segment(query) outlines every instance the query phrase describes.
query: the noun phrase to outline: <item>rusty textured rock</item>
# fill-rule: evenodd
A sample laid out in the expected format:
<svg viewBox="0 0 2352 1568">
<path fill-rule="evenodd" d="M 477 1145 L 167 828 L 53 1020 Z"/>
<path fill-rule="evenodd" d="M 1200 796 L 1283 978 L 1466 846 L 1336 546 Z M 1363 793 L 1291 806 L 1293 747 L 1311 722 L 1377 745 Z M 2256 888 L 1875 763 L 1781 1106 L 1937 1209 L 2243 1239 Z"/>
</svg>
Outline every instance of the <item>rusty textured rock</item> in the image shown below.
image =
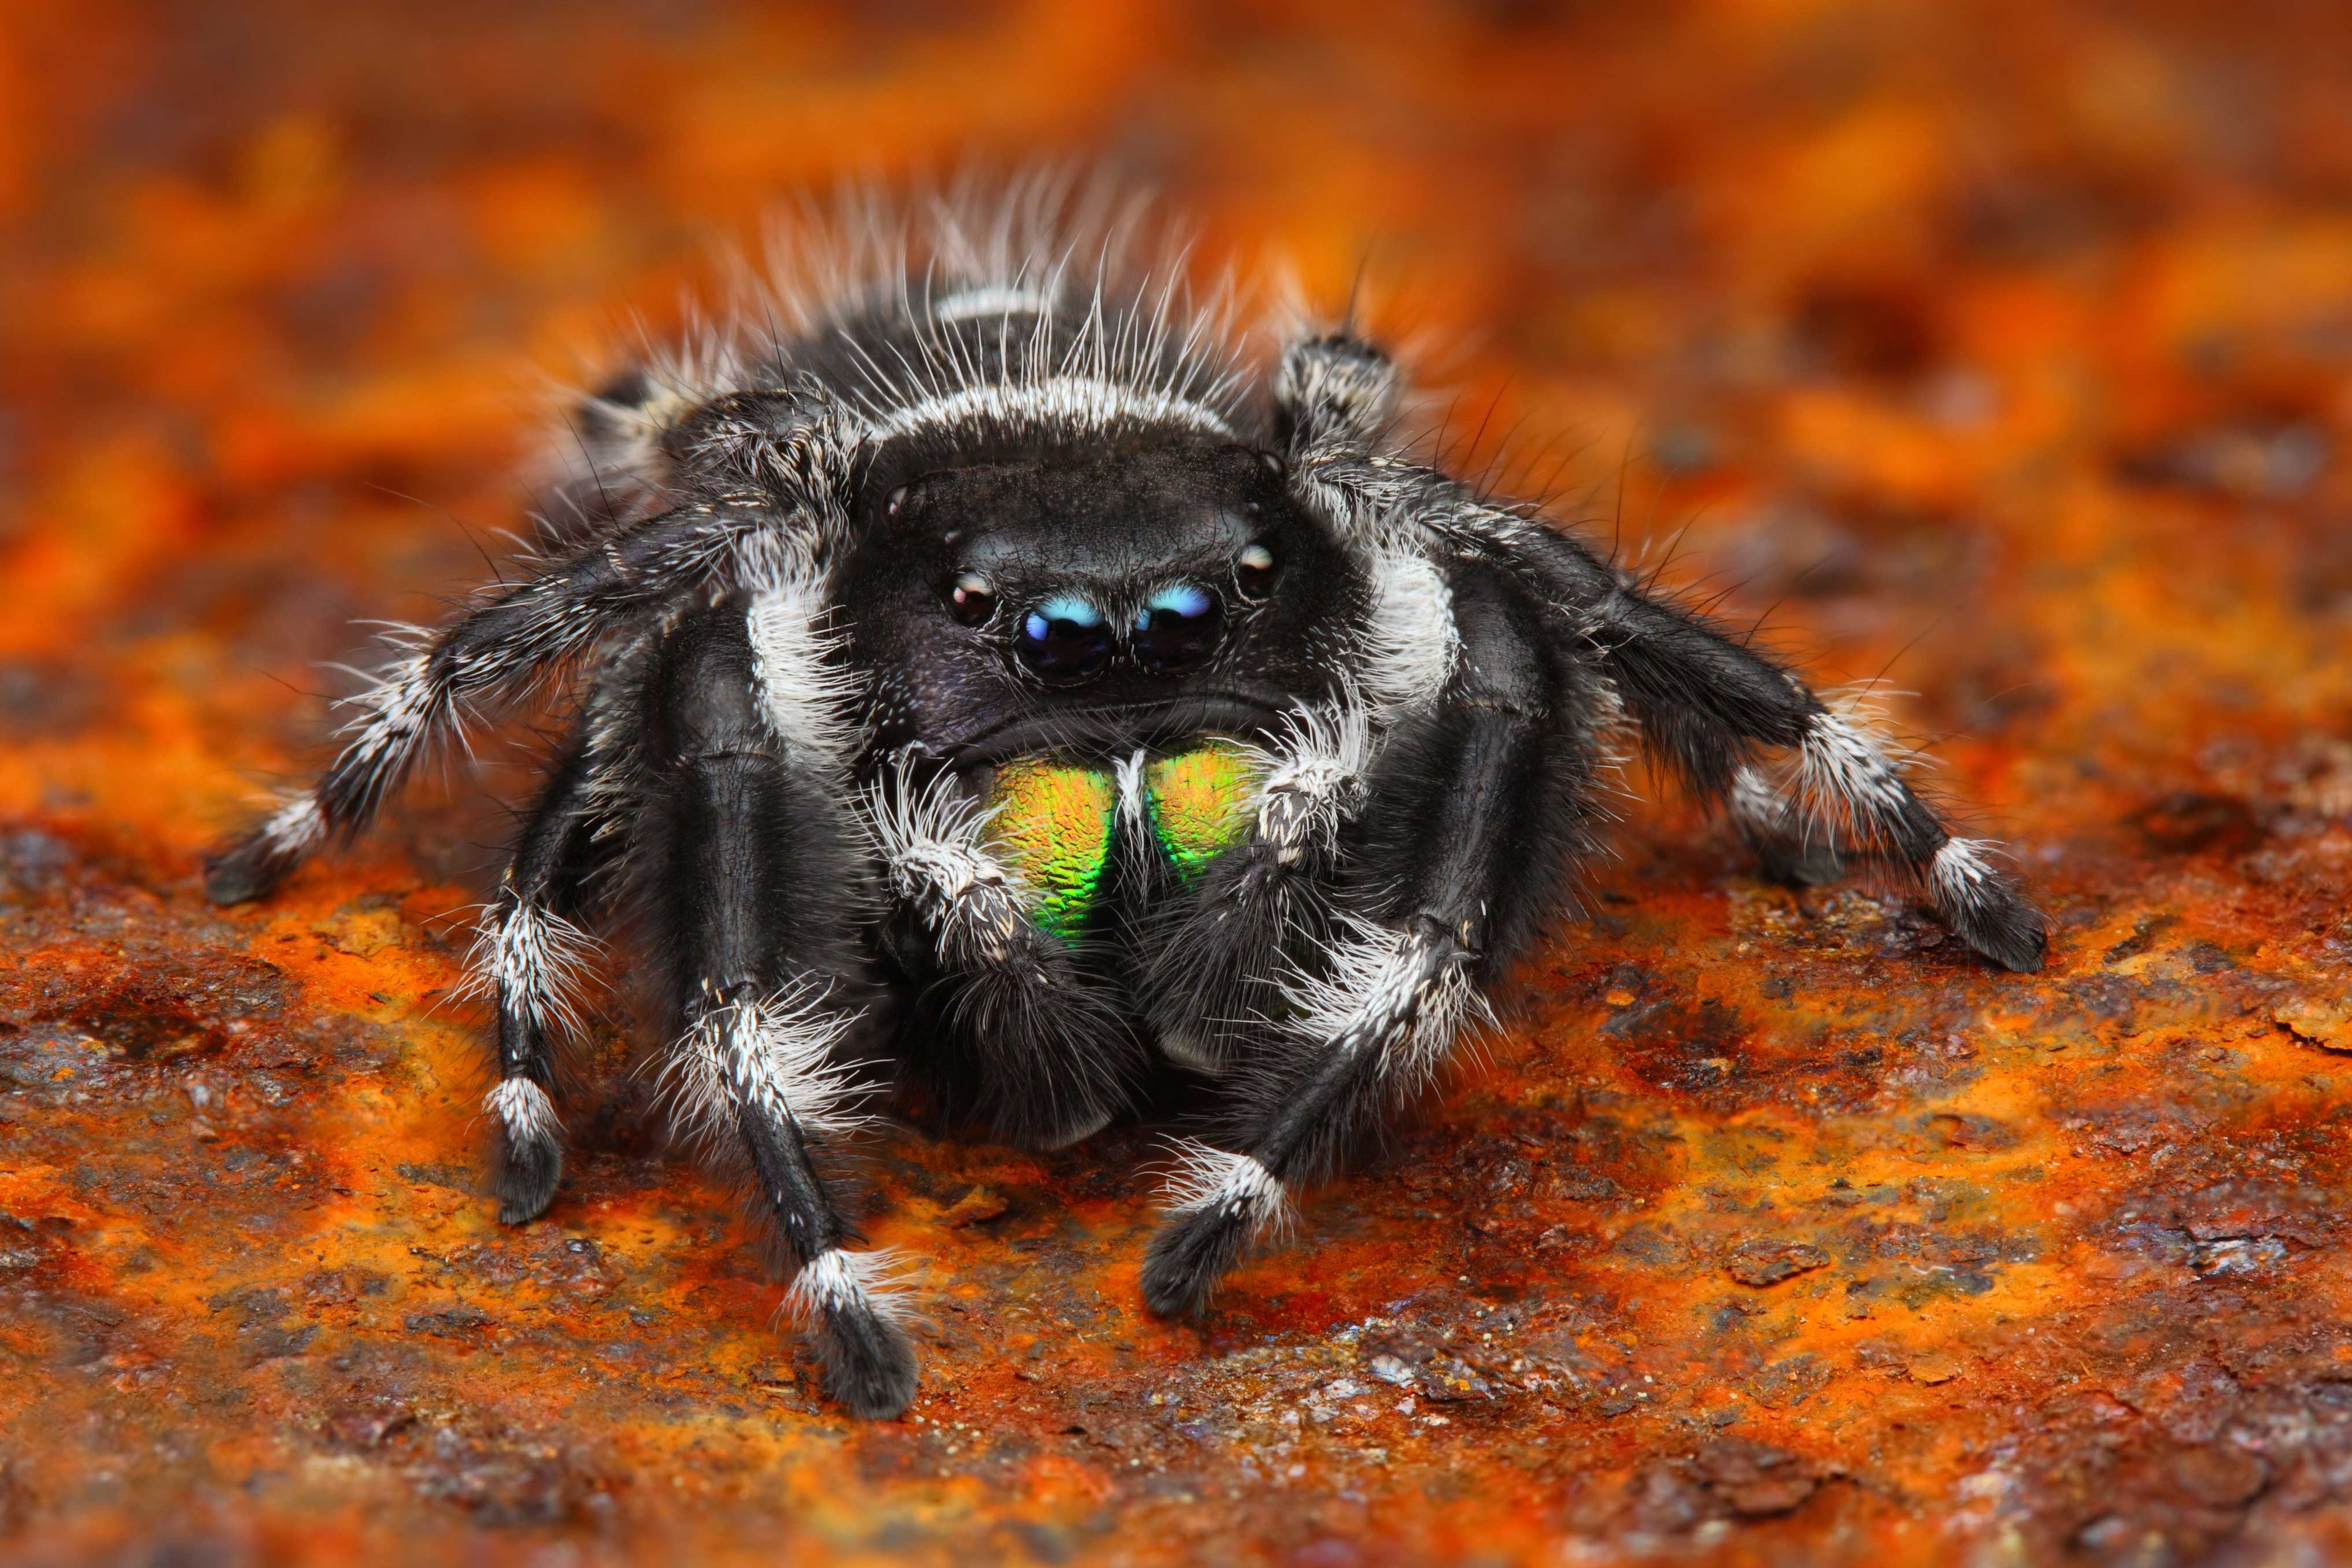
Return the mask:
<svg viewBox="0 0 2352 1568">
<path fill-rule="evenodd" d="M 2338 6 L 1739 0 L 1666 7 L 1116 7 L 1072 0 L 795 14 L 730 4 L 488 8 L 92 4 L 0 17 L 0 1554 L 11 1562 L 1108 1562 L 2315 1563 L 2352 1557 L 2352 14 Z M 315 762 L 353 616 L 429 617 L 520 505 L 538 375 L 576 376 L 641 310 L 661 325 L 711 237 L 748 235 L 779 194 L 845 168 L 943 166 L 966 148 L 1107 147 L 1200 213 L 1211 250 L 1282 248 L 1325 299 L 1364 279 L 1370 317 L 1431 345 L 1460 459 L 1534 489 L 1834 679 L 1875 679 L 2043 892 L 2057 930 L 2044 974 L 1994 974 L 1903 900 L 1853 884 L 1793 891 L 1759 882 L 1733 838 L 1674 798 L 1641 802 L 1488 1047 L 1362 1175 L 1312 1204 L 1304 1247 L 1246 1266 L 1202 1324 L 1155 1322 L 1136 1300 L 1158 1142 L 1141 1127 L 1045 1157 L 893 1134 L 874 1151 L 872 1235 L 914 1258 L 927 1382 L 906 1421 L 850 1425 L 772 1320 L 778 1291 L 729 1194 L 662 1144 L 617 1005 L 584 1062 L 568 1185 L 545 1221 L 502 1231 L 476 1187 L 478 1020 L 454 995 L 515 752 L 254 908 L 208 908 L 195 857 L 268 783 Z M 1809 1265 L 1759 1289 L 1726 1261 L 1757 1237 Z"/>
</svg>

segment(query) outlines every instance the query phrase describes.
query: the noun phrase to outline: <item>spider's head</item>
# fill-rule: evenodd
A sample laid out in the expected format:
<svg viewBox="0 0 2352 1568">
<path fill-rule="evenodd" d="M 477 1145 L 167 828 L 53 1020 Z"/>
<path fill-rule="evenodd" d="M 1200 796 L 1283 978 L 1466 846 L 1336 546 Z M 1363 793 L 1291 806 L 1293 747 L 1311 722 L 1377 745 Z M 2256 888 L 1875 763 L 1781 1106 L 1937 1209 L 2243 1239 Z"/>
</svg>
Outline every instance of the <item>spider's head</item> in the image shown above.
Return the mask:
<svg viewBox="0 0 2352 1568">
<path fill-rule="evenodd" d="M 1178 445 L 936 468 L 876 487 L 876 524 L 844 578 L 843 599 L 861 658 L 881 675 L 910 734 L 940 752 L 986 763 L 1041 750 L 1108 756 L 1201 733 L 1256 734 L 1300 696 L 1321 697 L 1334 679 L 1316 657 L 1349 601 L 1349 568 L 1336 542 L 1288 499 L 1279 461 L 1247 447 Z"/>
</svg>

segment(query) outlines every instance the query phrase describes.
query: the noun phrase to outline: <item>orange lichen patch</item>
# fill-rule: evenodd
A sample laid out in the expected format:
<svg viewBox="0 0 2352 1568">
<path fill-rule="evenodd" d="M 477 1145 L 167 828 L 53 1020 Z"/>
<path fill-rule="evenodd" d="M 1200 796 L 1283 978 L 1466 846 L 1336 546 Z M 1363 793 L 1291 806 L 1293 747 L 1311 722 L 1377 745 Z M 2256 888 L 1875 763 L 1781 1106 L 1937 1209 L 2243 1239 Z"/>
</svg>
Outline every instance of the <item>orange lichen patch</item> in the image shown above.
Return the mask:
<svg viewBox="0 0 2352 1568">
<path fill-rule="evenodd" d="M 2253 26 L 2217 7 L 1761 0 L 1621 16 L 1606 7 L 1126 8 L 1061 0 L 868 16 L 731 6 L 373 14 L 365 7 L 157 7 L 127 0 L 0 17 L 0 1555 L 10 1561 L 1535 1563 L 2332 1561 L 2352 1556 L 2352 236 L 2343 9 L 2309 5 Z M 566 1061 L 572 1170 L 546 1219 L 502 1230 L 477 1186 L 483 1024 L 461 993 L 470 908 L 492 877 L 517 757 L 478 730 L 484 764 L 257 907 L 212 910 L 195 886 L 197 851 L 317 755 L 355 617 L 432 618 L 518 515 L 546 384 L 585 380 L 782 194 L 838 174 L 1097 147 L 1163 179 L 1218 253 L 1289 256 L 1308 292 L 1416 345 L 1460 465 L 1523 478 L 1638 569 L 1728 600 L 1826 680 L 1879 680 L 1942 763 L 1930 779 L 2011 845 L 2056 923 L 2045 973 L 1994 974 L 1893 890 L 1769 887 L 1730 837 L 1680 804 L 1633 806 L 1576 919 L 1523 965 L 1504 1027 L 1361 1173 L 1310 1197 L 1297 1245 L 1249 1260 L 1200 1322 L 1151 1320 L 1136 1286 L 1165 1148 L 1148 1126 L 1043 1156 L 890 1131 L 864 1163 L 869 1239 L 908 1257 L 926 1382 L 906 1421 L 854 1426 L 827 1403 L 736 1198 L 666 1142 L 620 983 Z"/>
</svg>

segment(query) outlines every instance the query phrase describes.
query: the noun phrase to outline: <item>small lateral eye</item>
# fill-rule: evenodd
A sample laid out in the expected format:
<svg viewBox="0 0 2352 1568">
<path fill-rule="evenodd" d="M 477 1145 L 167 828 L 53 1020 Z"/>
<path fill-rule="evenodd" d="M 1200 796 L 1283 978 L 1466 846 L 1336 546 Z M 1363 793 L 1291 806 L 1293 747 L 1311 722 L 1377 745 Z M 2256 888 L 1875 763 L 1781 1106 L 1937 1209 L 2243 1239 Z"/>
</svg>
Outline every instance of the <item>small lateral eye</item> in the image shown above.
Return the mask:
<svg viewBox="0 0 2352 1568">
<path fill-rule="evenodd" d="M 901 484 L 891 490 L 886 499 L 886 514 L 895 518 L 898 513 L 910 488 L 910 485 Z"/>
<path fill-rule="evenodd" d="M 996 605 L 996 595 L 987 580 L 977 574 L 964 573 L 954 581 L 949 595 L 956 618 L 966 626 L 980 626 L 992 617 Z"/>
<path fill-rule="evenodd" d="M 1236 584 L 1243 597 L 1253 602 L 1261 601 L 1270 593 L 1277 570 L 1277 563 L 1272 551 L 1263 542 L 1255 542 L 1246 547 L 1236 559 L 1235 569 Z"/>
</svg>

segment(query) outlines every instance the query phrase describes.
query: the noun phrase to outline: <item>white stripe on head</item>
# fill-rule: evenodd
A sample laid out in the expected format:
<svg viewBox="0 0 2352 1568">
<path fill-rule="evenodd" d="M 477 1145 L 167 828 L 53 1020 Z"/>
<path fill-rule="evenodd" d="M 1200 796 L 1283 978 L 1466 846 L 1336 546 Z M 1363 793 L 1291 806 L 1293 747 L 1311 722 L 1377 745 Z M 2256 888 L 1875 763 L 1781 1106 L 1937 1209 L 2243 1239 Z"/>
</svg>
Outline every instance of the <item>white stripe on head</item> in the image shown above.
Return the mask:
<svg viewBox="0 0 2352 1568">
<path fill-rule="evenodd" d="M 1138 425 L 1174 425 L 1222 441 L 1235 438 L 1231 423 L 1209 405 L 1170 392 L 1133 386 L 1115 380 L 1087 375 L 1050 375 L 1031 379 L 974 384 L 918 399 L 876 413 L 867 433 L 877 441 L 945 428 L 978 426 L 1013 429 L 1042 427 L 1075 433 L 1111 432 Z"/>
</svg>

